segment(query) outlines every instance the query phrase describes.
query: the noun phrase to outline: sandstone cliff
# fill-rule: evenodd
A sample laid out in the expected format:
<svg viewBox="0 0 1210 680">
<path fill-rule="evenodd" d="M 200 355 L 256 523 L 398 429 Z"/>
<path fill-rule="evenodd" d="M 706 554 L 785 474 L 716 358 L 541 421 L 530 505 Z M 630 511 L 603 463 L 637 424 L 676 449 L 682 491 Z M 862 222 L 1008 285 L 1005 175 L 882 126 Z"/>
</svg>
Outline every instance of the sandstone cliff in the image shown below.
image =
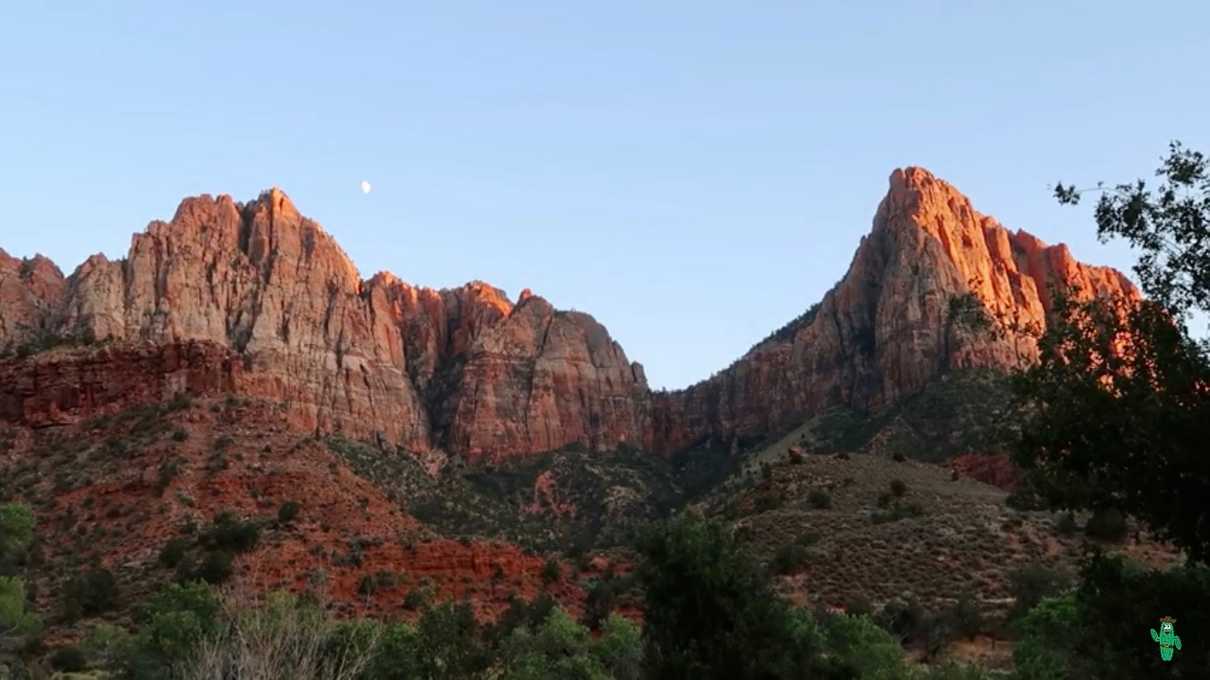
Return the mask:
<svg viewBox="0 0 1210 680">
<path fill-rule="evenodd" d="M 993 219 L 974 210 L 966 196 L 922 168 L 907 168 L 891 174 L 889 191 L 876 212 L 871 233 L 863 239 L 844 278 L 815 308 L 712 378 L 680 392 L 658 396 L 654 409 L 653 445 L 659 449 L 678 449 L 707 437 L 753 436 L 793 426 L 824 407 L 841 404 L 860 409 L 876 409 L 915 391 L 947 369 L 984 366 L 1012 368 L 1037 359 L 1036 333 L 1045 328 L 1051 308 L 1051 286 L 1083 300 L 1093 295 L 1139 295 L 1126 277 L 1112 268 L 1087 266 L 1074 260 L 1065 245 L 1048 246 L 1025 231 L 1010 232 Z"/>
<path fill-rule="evenodd" d="M 1026 232 L 1011 232 L 975 210 L 957 190 L 920 168 L 898 169 L 846 276 L 818 305 L 709 380 L 677 392 L 651 394 L 640 365 L 631 362 L 605 329 L 587 314 L 558 311 L 526 290 L 514 306 L 501 291 L 478 281 L 453 290 L 420 289 L 383 272 L 365 281 L 333 239 L 275 188 L 246 205 L 225 196 L 187 198 L 170 222 L 154 222 L 134 239 L 124 261 L 92 256 L 67 279 L 46 258 L 18 261 L 0 251 L 0 349 L 47 345 L 47 338 L 87 339 L 106 348 L 11 359 L 1 366 L 0 417 L 33 425 L 69 422 L 110 407 L 102 384 L 125 385 L 124 365 L 148 383 L 114 397 L 160 399 L 178 390 L 228 391 L 274 400 L 293 427 L 394 443 L 414 451 L 442 448 L 474 457 L 497 458 L 551 450 L 575 443 L 600 451 L 625 445 L 672 452 L 708 439 L 728 441 L 791 427 L 819 409 L 838 404 L 874 410 L 913 392 L 947 369 L 976 366 L 1013 367 L 1037 357 L 1033 333 L 1046 325 L 1052 285 L 1080 295 L 1138 295 L 1120 272 L 1076 263 L 1065 246 L 1048 246 Z"/>
</svg>

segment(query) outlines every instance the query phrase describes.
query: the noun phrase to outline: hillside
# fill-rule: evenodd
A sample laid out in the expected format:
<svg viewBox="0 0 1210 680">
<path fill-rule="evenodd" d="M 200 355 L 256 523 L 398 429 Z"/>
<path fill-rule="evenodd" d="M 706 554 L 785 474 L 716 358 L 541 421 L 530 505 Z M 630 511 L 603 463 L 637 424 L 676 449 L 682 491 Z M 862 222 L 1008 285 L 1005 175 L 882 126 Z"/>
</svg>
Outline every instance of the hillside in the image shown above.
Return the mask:
<svg viewBox="0 0 1210 680">
<path fill-rule="evenodd" d="M 279 589 L 310 593 L 337 615 L 414 619 L 429 602 L 467 600 L 480 620 L 494 620 L 515 600 L 546 594 L 577 615 L 606 587 L 612 606 L 640 619 L 630 544 L 644 525 L 688 508 L 725 522 L 779 577 L 779 587 L 801 605 L 874 609 L 905 600 L 936 611 L 967 595 L 994 622 L 1010 607 L 1009 573 L 1026 565 L 1071 572 L 1084 540 L 1058 530 L 1056 516 L 1010 510 L 1004 489 L 1014 477 L 1003 456 L 1016 431 L 1004 373 L 1034 360 L 1055 289 L 1077 296 L 1138 294 L 1121 273 L 1076 262 L 1064 246 L 1051 246 L 978 213 L 956 189 L 919 168 L 897 170 L 845 277 L 818 302 L 710 379 L 679 391 L 650 391 L 642 370 L 589 314 L 560 311 L 526 289 L 514 300 L 482 281 L 443 291 L 413 286 L 386 272 L 364 279 L 333 239 L 275 188 L 244 204 L 225 196 L 186 198 L 170 222 L 152 222 L 121 261 L 94 255 L 67 277 L 46 258 L 18 260 L 0 252 L 0 500 L 33 506 L 39 534 L 29 571 L 37 609 L 49 614 L 51 641 L 76 639 L 97 619 L 129 624 L 139 603 L 167 582 L 199 577 L 261 592 Z M 82 577 L 112 573 L 119 598 L 99 616 L 71 614 L 73 592 Z M 1161 564 L 1173 556 L 1143 536 L 1115 548 Z M 893 480 L 904 483 L 902 497 L 887 498 Z"/>
</svg>

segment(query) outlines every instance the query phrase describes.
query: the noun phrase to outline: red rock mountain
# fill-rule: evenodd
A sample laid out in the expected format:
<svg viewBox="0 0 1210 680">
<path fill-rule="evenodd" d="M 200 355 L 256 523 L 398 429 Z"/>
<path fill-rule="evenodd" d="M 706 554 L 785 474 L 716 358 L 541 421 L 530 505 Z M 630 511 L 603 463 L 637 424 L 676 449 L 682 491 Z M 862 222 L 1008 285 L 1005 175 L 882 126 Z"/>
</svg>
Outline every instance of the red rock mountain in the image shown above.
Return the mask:
<svg viewBox="0 0 1210 680">
<path fill-rule="evenodd" d="M 789 428 L 820 409 L 839 404 L 875 410 L 917 390 L 946 369 L 973 366 L 1013 367 L 1036 358 L 1032 330 L 1046 326 L 1051 285 L 1081 295 L 1138 295 L 1122 273 L 1075 262 L 1065 245 L 1049 246 L 1023 231 L 1013 233 L 977 211 L 956 189 L 918 167 L 893 172 L 889 189 L 843 280 L 813 308 L 712 378 L 682 391 L 651 393 L 641 367 L 587 314 L 560 311 L 526 290 L 514 305 L 500 290 L 477 281 L 449 291 L 415 287 L 383 272 L 365 281 L 335 241 L 276 188 L 243 205 L 226 196 L 186 198 L 170 222 L 155 222 L 135 237 L 125 260 L 93 256 L 67 278 L 47 259 L 17 260 L 0 251 L 0 346 L 19 356 L 0 362 L 0 419 L 36 426 L 73 422 L 137 402 L 163 399 L 179 392 L 228 392 L 277 400 L 292 427 L 392 442 L 417 452 L 439 449 L 478 458 L 498 458 L 551 450 L 576 443 L 601 451 L 627 445 L 668 453 L 710 438 L 723 441 Z M 88 351 L 36 352 L 66 340 L 89 343 Z M 972 310 L 983 310 L 992 329 L 962 322 Z"/>
</svg>

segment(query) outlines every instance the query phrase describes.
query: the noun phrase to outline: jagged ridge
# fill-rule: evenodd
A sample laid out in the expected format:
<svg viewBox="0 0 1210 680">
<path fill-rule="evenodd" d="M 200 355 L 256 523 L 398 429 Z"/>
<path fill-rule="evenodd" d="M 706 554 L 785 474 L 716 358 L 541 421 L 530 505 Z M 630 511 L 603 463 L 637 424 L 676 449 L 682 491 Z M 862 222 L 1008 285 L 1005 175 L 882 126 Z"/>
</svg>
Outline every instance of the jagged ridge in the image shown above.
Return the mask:
<svg viewBox="0 0 1210 680">
<path fill-rule="evenodd" d="M 502 457 L 550 450 L 576 443 L 601 451 L 628 445 L 661 451 L 676 451 L 708 439 L 758 436 L 790 427 L 829 405 L 876 409 L 918 390 L 945 369 L 976 366 L 1011 367 L 1034 360 L 1037 350 L 1032 331 L 1046 326 L 1050 285 L 1088 295 L 1138 295 L 1119 271 L 1076 263 L 1065 246 L 1048 246 L 1024 231 L 1013 233 L 977 211 L 956 189 L 920 168 L 898 169 L 847 274 L 816 307 L 712 378 L 680 391 L 651 394 L 640 365 L 633 362 L 589 314 L 559 311 L 526 290 L 514 306 L 501 291 L 479 281 L 442 291 L 412 286 L 385 272 L 363 281 L 349 258 L 319 225 L 301 216 L 282 191 L 274 189 L 245 205 L 226 196 L 186 198 L 170 223 L 154 222 L 134 239 L 125 261 L 92 256 L 67 279 L 45 257 L 21 262 L 0 252 L 0 347 L 14 347 L 37 336 L 87 337 L 123 345 L 205 343 L 223 352 L 221 378 L 204 384 L 281 401 L 293 426 L 391 442 L 419 452 L 440 448 L 474 457 Z M 18 419 L 47 406 L 29 380 L 13 380 L 0 411 Z M 992 333 L 955 324 L 955 299 L 975 300 L 1000 332 Z M 55 406 L 55 422 L 86 415 L 78 394 Z M 160 391 L 177 389 L 181 381 L 164 376 Z M 69 381 L 55 388 L 65 396 L 73 392 Z"/>
</svg>

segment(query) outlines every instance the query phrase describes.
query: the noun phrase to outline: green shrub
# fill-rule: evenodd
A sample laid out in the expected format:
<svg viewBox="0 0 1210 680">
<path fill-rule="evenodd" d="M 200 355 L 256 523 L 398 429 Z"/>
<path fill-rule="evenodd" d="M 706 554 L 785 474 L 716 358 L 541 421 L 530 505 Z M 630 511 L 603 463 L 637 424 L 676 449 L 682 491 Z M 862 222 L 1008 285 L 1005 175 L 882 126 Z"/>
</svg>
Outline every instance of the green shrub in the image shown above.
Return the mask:
<svg viewBox="0 0 1210 680">
<path fill-rule="evenodd" d="M 166 411 L 178 411 L 187 409 L 192 406 L 192 398 L 187 394 L 183 392 L 177 392 L 174 396 L 172 400 L 165 405 Z"/>
<path fill-rule="evenodd" d="M 1058 596 L 1070 586 L 1070 579 L 1056 570 L 1038 564 L 1034 564 L 1012 571 L 1008 574 L 1010 594 L 1015 598 L 1013 614 L 1021 614 L 1033 608 L 1044 598 Z"/>
<path fill-rule="evenodd" d="M 976 601 L 970 593 L 962 593 L 946 615 L 955 632 L 972 640 L 980 632 L 982 625 L 982 617 Z"/>
<path fill-rule="evenodd" d="M 123 635 L 122 631 L 98 628 L 89 647 L 99 647 L 104 655 L 114 658 L 118 677 L 155 679 L 177 677 L 169 672 L 172 667 L 189 659 L 198 643 L 205 639 L 213 639 L 222 626 L 220 601 L 212 589 L 204 583 L 193 582 L 185 584 L 173 584 L 154 594 L 138 612 L 139 630 L 133 638 Z"/>
<path fill-rule="evenodd" d="M 117 594 L 116 580 L 111 572 L 103 568 L 95 568 L 79 574 L 68 582 L 64 595 L 64 614 L 67 619 L 73 621 L 83 616 L 93 616 L 111 610 Z"/>
<path fill-rule="evenodd" d="M 423 669 L 421 663 L 422 650 L 418 631 L 411 625 L 403 623 L 395 623 L 384 626 L 378 640 L 378 644 L 368 665 L 361 677 L 376 680 L 409 680 L 422 677 Z"/>
<path fill-rule="evenodd" d="M 889 509 L 874 512 L 871 516 L 872 521 L 876 524 L 898 521 L 903 519 L 923 516 L 925 513 L 923 507 L 917 503 L 903 503 L 896 501 Z"/>
<path fill-rule="evenodd" d="M 1016 668 L 1015 680 L 1062 680 L 1069 677 L 1068 659 L 1079 638 L 1078 632 L 1082 628 L 1074 596 L 1068 595 L 1061 598 L 1046 598 L 1038 602 L 1015 626 L 1019 638 L 1014 650 L 1013 657 Z"/>
<path fill-rule="evenodd" d="M 638 625 L 617 614 L 612 614 L 605 620 L 600 637 L 596 640 L 594 654 L 606 669 L 607 676 L 616 680 L 638 680 L 642 675 L 642 658 L 643 652 L 641 630 Z"/>
<path fill-rule="evenodd" d="M 185 429 L 177 427 L 173 432 L 171 436 L 172 440 L 176 442 L 182 442 L 186 441 L 189 437 L 189 433 Z"/>
<path fill-rule="evenodd" d="M 1122 512 L 1115 508 L 1106 508 L 1096 510 L 1086 524 L 1085 531 L 1091 537 L 1102 540 L 1117 542 L 1123 540 L 1127 533 L 1127 526 L 1125 518 Z"/>
<path fill-rule="evenodd" d="M 908 676 L 903 663 L 903 652 L 898 642 L 866 616 L 835 615 L 825 618 L 823 625 L 829 650 L 841 670 L 833 677 L 874 678 L 900 678 Z"/>
<path fill-rule="evenodd" d="M 845 613 L 850 616 L 872 616 L 874 612 L 872 603 L 864 594 L 856 593 L 847 597 L 844 604 Z"/>
<path fill-rule="evenodd" d="M 644 558 L 637 573 L 645 597 L 643 634 L 647 677 L 713 679 L 773 677 L 823 677 L 817 670 L 820 637 L 817 626 L 805 612 L 792 608 L 772 591 L 772 582 L 747 551 L 733 540 L 727 527 L 690 517 L 652 526 L 645 531 L 637 547 Z"/>
<path fill-rule="evenodd" d="M 217 550 L 207 552 L 201 563 L 193 573 L 192 578 L 198 579 L 210 584 L 216 585 L 226 582 L 230 577 L 233 571 L 233 554 L 224 550 Z"/>
<path fill-rule="evenodd" d="M 26 611 L 27 603 L 27 591 L 25 581 L 18 577 L 12 577 L 0 576 L 0 638 L 6 632 L 17 635 L 33 634 L 41 630 L 41 622 L 35 614 Z"/>
<path fill-rule="evenodd" d="M 32 542 L 34 537 L 35 519 L 29 506 L 21 503 L 8 503 L 0 505 L 0 560 L 22 557 Z"/>
<path fill-rule="evenodd" d="M 1069 512 L 1063 514 L 1056 523 L 1056 531 L 1063 536 L 1070 536 L 1076 533 L 1078 526 L 1073 514 Z"/>
<path fill-rule="evenodd" d="M 182 538 L 172 538 L 164 545 L 159 554 L 158 560 L 161 565 L 169 568 L 173 568 L 177 567 L 185 556 L 190 542 Z"/>
<path fill-rule="evenodd" d="M 280 505 L 277 516 L 278 522 L 282 524 L 290 524 L 297 516 L 301 509 L 301 505 L 295 501 L 288 501 Z"/>
<path fill-rule="evenodd" d="M 558 581 L 561 575 L 561 568 L 559 563 L 555 558 L 550 558 L 544 563 L 541 574 L 542 579 L 544 583 L 549 584 Z"/>
<path fill-rule="evenodd" d="M 428 602 L 428 595 L 423 589 L 417 588 L 409 591 L 403 601 L 403 606 L 407 609 L 413 611 L 417 611 L 426 607 Z"/>
<path fill-rule="evenodd" d="M 821 535 L 816 531 L 808 530 L 797 539 L 797 543 L 802 546 L 807 547 L 813 546 L 821 539 Z"/>
<path fill-rule="evenodd" d="M 381 590 L 392 588 L 398 585 L 398 577 L 392 572 L 386 570 L 363 576 L 359 582 L 358 591 L 359 595 L 365 597 L 369 597 Z"/>
<path fill-rule="evenodd" d="M 254 548 L 259 538 L 259 527 L 255 522 L 239 520 L 232 512 L 226 511 L 219 514 L 211 528 L 201 536 L 202 544 L 209 548 L 237 552 L 246 552 Z"/>
<path fill-rule="evenodd" d="M 583 617 L 583 622 L 590 630 L 597 630 L 613 611 L 620 589 L 618 579 L 609 578 L 595 582 L 590 586 L 585 601 Z"/>
<path fill-rule="evenodd" d="M 774 492 L 766 492 L 757 495 L 754 502 L 754 507 L 757 512 L 766 512 L 780 508 L 783 504 L 783 500 L 780 495 Z"/>
<path fill-rule="evenodd" d="M 75 646 L 66 646 L 58 649 L 50 655 L 49 660 L 51 667 L 57 671 L 72 673 L 83 671 L 87 666 L 87 660 L 83 651 L 79 648 Z"/>
<path fill-rule="evenodd" d="M 491 659 L 479 634 L 480 630 L 469 603 L 464 602 L 459 604 L 445 603 L 428 611 L 421 617 L 417 628 L 422 652 L 419 664 L 422 671 L 415 677 L 438 678 L 478 678 L 491 665 Z"/>
<path fill-rule="evenodd" d="M 780 547 L 774 556 L 771 567 L 774 573 L 785 575 L 795 573 L 809 561 L 810 552 L 806 547 L 796 544 L 787 544 Z"/>
<path fill-rule="evenodd" d="M 922 627 L 927 617 L 926 613 L 915 599 L 893 598 L 885 603 L 882 608 L 874 617 L 875 623 L 902 641 L 917 633 Z"/>
<path fill-rule="evenodd" d="M 831 507 L 832 503 L 832 496 L 827 492 L 820 489 L 814 489 L 808 493 L 808 501 L 811 506 L 816 509 L 827 509 Z"/>
<path fill-rule="evenodd" d="M 175 459 L 165 461 L 158 467 L 157 489 L 161 495 L 168 488 L 173 480 L 179 475 L 181 464 L 180 460 Z"/>
</svg>

